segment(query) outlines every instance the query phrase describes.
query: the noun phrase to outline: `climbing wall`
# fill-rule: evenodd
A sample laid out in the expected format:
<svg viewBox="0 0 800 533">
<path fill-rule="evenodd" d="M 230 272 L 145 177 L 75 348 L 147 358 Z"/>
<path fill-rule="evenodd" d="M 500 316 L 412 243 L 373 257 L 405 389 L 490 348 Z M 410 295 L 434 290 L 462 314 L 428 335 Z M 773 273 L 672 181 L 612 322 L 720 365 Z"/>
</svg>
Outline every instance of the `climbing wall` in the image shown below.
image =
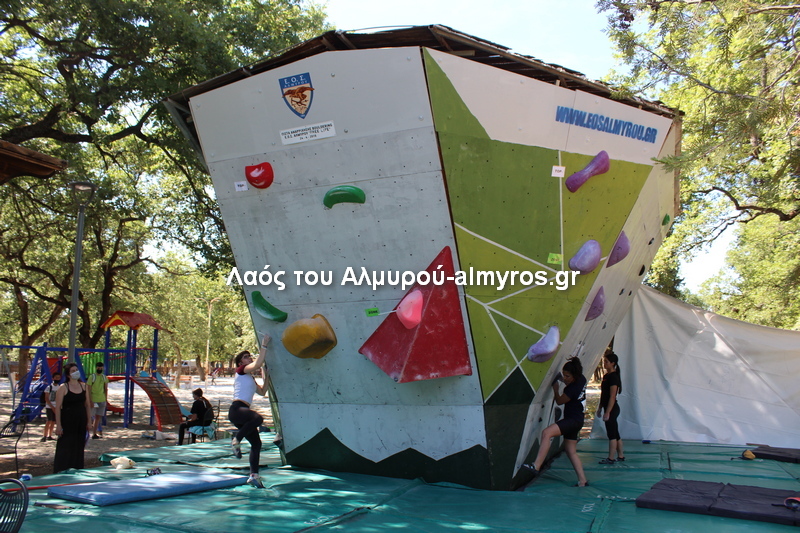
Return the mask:
<svg viewBox="0 0 800 533">
<path fill-rule="evenodd" d="M 536 450 L 536 435 L 554 417 L 542 383 L 548 381 L 570 353 L 582 355 L 589 370 L 610 337 L 664 232 L 662 217 L 672 215 L 673 177 L 654 168 L 651 160 L 665 145 L 672 121 L 639 110 L 426 49 L 404 48 L 328 52 L 309 57 L 191 98 L 191 109 L 234 253 L 237 267 L 228 280 L 242 284 L 257 332 L 273 336 L 267 360 L 271 372 L 273 408 L 279 419 L 288 464 L 459 483 L 482 488 L 510 489 L 520 482 L 519 464 Z M 583 127 L 582 111 L 626 122 L 638 139 Z M 531 274 L 513 283 L 474 277 L 479 272 Z M 608 259 L 624 228 L 628 242 L 615 266 Z M 570 260 L 586 272 L 570 273 Z"/>
<path fill-rule="evenodd" d="M 539 431 L 553 419 L 550 386 L 537 393 L 542 383 L 549 384 L 569 356 L 580 355 L 587 374 L 592 372 L 625 312 L 674 216 L 674 176 L 653 165 L 652 158 L 674 152 L 676 132 L 670 119 L 652 115 L 606 99 L 553 86 L 439 52 L 425 50 L 424 55 L 436 128 L 443 160 L 461 268 L 488 271 L 535 271 L 544 273 L 546 284 L 480 285 L 466 287 L 465 296 L 485 406 L 486 426 L 494 478 L 501 478 L 504 472 L 514 471 L 537 451 Z M 549 333 L 560 341 L 557 349 L 531 362 L 531 348 Z M 563 272 L 581 270 L 566 283 Z"/>
</svg>

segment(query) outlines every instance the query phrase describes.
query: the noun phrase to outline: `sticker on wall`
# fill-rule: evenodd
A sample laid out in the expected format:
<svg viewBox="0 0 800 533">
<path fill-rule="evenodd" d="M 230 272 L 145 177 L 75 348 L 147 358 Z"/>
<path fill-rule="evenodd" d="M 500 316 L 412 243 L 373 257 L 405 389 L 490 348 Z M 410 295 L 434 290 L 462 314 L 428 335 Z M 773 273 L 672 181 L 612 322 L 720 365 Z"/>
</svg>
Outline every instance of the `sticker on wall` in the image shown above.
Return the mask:
<svg viewBox="0 0 800 533">
<path fill-rule="evenodd" d="M 548 256 L 547 263 L 550 264 L 559 264 L 562 262 L 563 258 L 562 254 L 554 253 L 549 253 Z"/>
<path fill-rule="evenodd" d="M 279 82 L 283 98 L 290 110 L 298 116 L 304 119 L 307 115 L 313 101 L 313 92 L 314 90 L 309 73 L 304 73 L 279 79 Z"/>
<path fill-rule="evenodd" d="M 283 130 L 279 132 L 283 145 L 289 145 L 313 140 L 331 137 L 336 135 L 335 127 L 333 121 Z"/>
<path fill-rule="evenodd" d="M 261 189 L 268 188 L 273 183 L 274 177 L 274 172 L 270 162 L 264 162 L 257 165 L 245 166 L 245 175 L 249 183 L 254 187 Z"/>
<path fill-rule="evenodd" d="M 241 192 L 248 191 L 249 189 L 248 182 L 246 181 L 238 181 L 234 183 L 235 187 L 235 192 Z"/>
<path fill-rule="evenodd" d="M 560 178 L 565 176 L 565 167 L 563 166 L 559 166 L 555 165 L 552 167 L 552 171 L 551 176 L 554 177 L 558 177 Z"/>
</svg>

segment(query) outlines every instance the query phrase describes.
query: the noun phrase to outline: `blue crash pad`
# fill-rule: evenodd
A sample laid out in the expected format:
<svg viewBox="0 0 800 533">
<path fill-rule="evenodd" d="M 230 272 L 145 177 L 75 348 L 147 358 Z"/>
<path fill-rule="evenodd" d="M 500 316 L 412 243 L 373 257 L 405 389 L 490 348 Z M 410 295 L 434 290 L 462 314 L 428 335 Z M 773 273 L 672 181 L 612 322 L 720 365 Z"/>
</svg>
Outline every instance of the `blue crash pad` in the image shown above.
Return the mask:
<svg viewBox="0 0 800 533">
<path fill-rule="evenodd" d="M 129 502 L 162 498 L 209 490 L 244 485 L 247 480 L 247 476 L 225 473 L 176 472 L 178 473 L 163 474 L 140 478 L 52 487 L 48 488 L 48 496 L 99 506 L 103 506 Z"/>
</svg>

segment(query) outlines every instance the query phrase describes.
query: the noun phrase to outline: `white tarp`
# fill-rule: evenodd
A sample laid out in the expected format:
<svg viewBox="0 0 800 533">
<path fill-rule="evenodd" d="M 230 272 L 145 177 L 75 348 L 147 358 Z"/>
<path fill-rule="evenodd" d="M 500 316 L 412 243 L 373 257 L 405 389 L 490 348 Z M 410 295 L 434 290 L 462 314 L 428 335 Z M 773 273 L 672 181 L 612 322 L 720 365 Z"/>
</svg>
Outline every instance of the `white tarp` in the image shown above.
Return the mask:
<svg viewBox="0 0 800 533">
<path fill-rule="evenodd" d="M 756 443 L 782 447 L 800 447 L 800 332 L 763 327 L 724 317 L 683 303 L 643 285 L 639 291 L 628 314 L 619 327 L 614 340 L 615 352 L 619 355 L 623 389 L 619 402 L 621 407 L 620 428 L 622 438 L 739 444 Z"/>
</svg>

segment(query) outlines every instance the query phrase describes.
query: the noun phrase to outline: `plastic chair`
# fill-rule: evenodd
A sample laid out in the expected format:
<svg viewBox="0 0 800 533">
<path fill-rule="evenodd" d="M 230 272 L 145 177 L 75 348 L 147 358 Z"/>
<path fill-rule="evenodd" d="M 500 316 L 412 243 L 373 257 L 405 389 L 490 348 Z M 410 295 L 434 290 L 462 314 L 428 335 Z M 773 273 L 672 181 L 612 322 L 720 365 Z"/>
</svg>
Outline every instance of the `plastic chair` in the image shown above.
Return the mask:
<svg viewBox="0 0 800 533">
<path fill-rule="evenodd" d="M 18 532 L 26 516 L 29 500 L 28 488 L 21 481 L 12 478 L 0 480 L 0 484 L 10 483 L 17 486 L 0 491 L 0 531 L 5 532 L 14 533 Z"/>
<path fill-rule="evenodd" d="M 20 477 L 18 455 L 17 451 L 18 443 L 24 432 L 26 421 L 25 416 L 20 418 L 10 420 L 0 431 L 0 455 L 7 455 L 14 454 L 15 458 L 15 466 L 17 477 Z M 13 440 L 13 446 L 10 444 Z"/>
</svg>

